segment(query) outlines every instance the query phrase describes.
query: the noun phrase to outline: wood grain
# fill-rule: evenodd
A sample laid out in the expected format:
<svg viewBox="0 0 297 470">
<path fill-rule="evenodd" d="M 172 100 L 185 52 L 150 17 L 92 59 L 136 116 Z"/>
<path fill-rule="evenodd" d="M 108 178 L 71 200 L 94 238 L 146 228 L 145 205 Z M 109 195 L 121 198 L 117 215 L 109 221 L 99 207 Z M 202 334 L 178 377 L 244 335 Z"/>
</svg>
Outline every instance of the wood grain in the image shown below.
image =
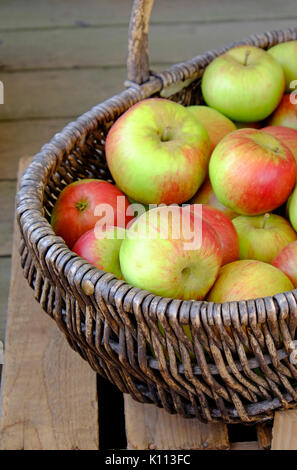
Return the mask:
<svg viewBox="0 0 297 470">
<path fill-rule="evenodd" d="M 1 0 L 0 29 L 35 28 L 56 28 L 66 26 L 81 25 L 81 27 L 90 27 L 94 25 L 103 25 L 128 24 L 133 0 L 84 0 L 71 0 L 71 7 L 68 0 L 26 0 L 26 8 L 22 0 Z M 250 0 L 246 2 L 235 0 L 211 0 L 199 0 L 199 8 L 196 0 L 188 0 L 182 3 L 178 0 L 156 0 L 152 13 L 152 22 L 174 23 L 178 22 L 204 22 L 234 20 L 262 19 L 273 18 L 296 18 L 296 5 L 295 0 L 286 0 L 282 2 L 278 0 Z"/>
<path fill-rule="evenodd" d="M 230 447 L 229 443 L 227 426 L 223 424 L 205 424 L 193 419 L 185 419 L 177 415 L 171 415 L 162 409 L 157 408 L 153 405 L 142 404 L 135 401 L 129 396 L 124 395 L 125 410 L 126 430 L 128 449 L 133 450 L 156 449 L 163 450 L 214 449 L 227 449 Z"/>
<path fill-rule="evenodd" d="M 125 68 L 114 71 L 110 69 L 102 70 L 92 69 L 74 70 L 60 70 L 37 72 L 1 73 L 1 79 L 4 85 L 4 95 L 5 104 L 0 106 L 0 120 L 12 120 L 44 118 L 62 118 L 67 119 L 71 116 L 77 116 L 82 113 L 87 111 L 95 105 L 123 90 L 123 82 L 125 78 Z"/>
<path fill-rule="evenodd" d="M 261 423 L 256 425 L 257 434 L 257 438 L 259 445 L 260 448 L 264 450 L 268 450 L 271 448 L 272 432 L 272 428 L 270 424 L 268 423 Z"/>
<path fill-rule="evenodd" d="M 104 28 L 68 28 L 55 30 L 47 29 L 33 31 L 29 30 L 0 32 L 1 48 L 1 71 L 31 70 L 85 67 L 125 67 L 127 52 L 127 25 L 121 25 L 116 27 Z M 149 29 L 149 46 L 150 64 L 172 64 L 184 61 L 213 48 L 241 39 L 251 34 L 274 29 L 284 29 L 296 26 L 296 19 L 286 20 L 275 19 L 264 21 L 259 25 L 259 21 L 229 22 L 214 24 L 215 34 L 213 34 L 208 24 L 199 24 L 151 25 Z M 103 43 L 109 47 L 102 47 Z M 99 69 L 98 76 L 102 73 Z M 23 44 L 20 49 L 19 44 Z"/>
<path fill-rule="evenodd" d="M 16 179 L 19 160 L 22 155 L 35 155 L 45 143 L 48 142 L 53 135 L 63 129 L 63 128 L 69 121 L 69 119 L 45 119 L 43 120 L 35 120 L 3 122 L 0 123 L 0 156 L 0 174 L 2 179 Z"/>
<path fill-rule="evenodd" d="M 274 418 L 274 423 L 272 433 L 272 439 L 271 450 L 297 450 L 297 410 L 289 410 L 287 411 L 276 412 Z"/>
<path fill-rule="evenodd" d="M 2 257 L 0 260 L 0 341 L 4 342 L 5 336 L 5 332 L 7 313 L 8 298 L 10 279 L 11 257 Z"/>
<path fill-rule="evenodd" d="M 261 450 L 257 441 L 247 441 L 245 442 L 240 442 L 232 443 L 230 447 L 231 450 L 241 450 L 245 451 L 250 450 Z"/>
<path fill-rule="evenodd" d="M 15 181 L 0 181 L 0 198 L 1 202 L 0 223 L 0 256 L 4 256 L 11 255 L 12 243 L 13 222 L 14 216 L 16 185 Z"/>
<path fill-rule="evenodd" d="M 16 228 L 14 237 L 10 294 L 8 310 L 8 321 L 6 334 L 5 363 L 3 374 L 2 399 L 2 416 L 0 429 L 1 449 L 98 449 L 98 421 L 96 375 L 87 363 L 80 358 L 69 346 L 54 322 L 42 312 L 23 276 L 17 248 L 19 240 L 18 230 Z M 21 173 L 25 165 L 22 159 L 20 167 Z"/>
</svg>

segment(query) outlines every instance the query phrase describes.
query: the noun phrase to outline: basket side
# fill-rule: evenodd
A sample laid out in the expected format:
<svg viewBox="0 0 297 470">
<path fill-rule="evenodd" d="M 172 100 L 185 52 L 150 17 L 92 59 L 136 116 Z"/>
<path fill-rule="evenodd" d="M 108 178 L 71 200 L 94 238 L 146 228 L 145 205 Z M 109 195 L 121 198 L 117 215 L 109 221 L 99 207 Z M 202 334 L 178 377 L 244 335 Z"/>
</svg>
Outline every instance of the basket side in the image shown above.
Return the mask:
<svg viewBox="0 0 297 470">
<path fill-rule="evenodd" d="M 186 105 L 199 103 L 201 98 L 199 91 L 201 77 L 206 66 L 216 57 L 232 47 L 242 44 L 250 44 L 265 48 L 284 41 L 297 39 L 297 28 L 282 32 L 278 31 L 260 34 L 206 53 L 153 76 L 144 85 L 135 85 L 90 110 L 68 125 L 47 144 L 43 147 L 23 176 L 17 198 L 17 216 L 22 238 L 20 251 L 24 273 L 38 300 L 65 334 L 70 345 L 82 355 L 95 370 L 117 385 L 119 389 L 140 401 L 152 402 L 170 412 L 207 421 L 243 422 L 262 421 L 271 417 L 272 410 L 294 406 L 297 401 L 296 385 L 292 385 L 292 380 L 297 380 L 297 368 L 289 361 L 297 323 L 296 291 L 269 298 L 221 305 L 203 302 L 186 302 L 158 297 L 117 280 L 113 275 L 97 270 L 68 249 L 61 238 L 55 235 L 49 222 L 53 204 L 63 188 L 74 180 L 84 177 L 111 179 L 105 160 L 104 147 L 106 134 L 115 120 L 135 103 L 152 96 L 163 96 Z M 184 325 L 189 325 L 192 340 L 185 334 Z M 92 286 L 90 296 L 85 293 L 84 285 Z M 164 335 L 160 333 L 159 324 L 163 327 Z M 227 331 L 228 327 L 232 332 L 231 337 Z M 147 347 L 152 346 L 155 354 Z"/>
</svg>

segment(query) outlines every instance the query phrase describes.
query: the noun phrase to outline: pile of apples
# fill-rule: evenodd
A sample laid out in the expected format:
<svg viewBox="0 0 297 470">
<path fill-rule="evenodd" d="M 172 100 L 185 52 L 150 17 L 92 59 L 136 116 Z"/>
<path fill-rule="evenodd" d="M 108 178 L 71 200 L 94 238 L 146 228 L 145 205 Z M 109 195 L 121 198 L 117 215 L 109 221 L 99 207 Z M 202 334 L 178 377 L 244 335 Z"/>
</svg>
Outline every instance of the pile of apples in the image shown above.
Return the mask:
<svg viewBox="0 0 297 470">
<path fill-rule="evenodd" d="M 65 187 L 56 202 L 52 215 L 52 226 L 74 252 L 98 268 L 111 273 L 132 285 L 164 297 L 221 302 L 243 300 L 274 295 L 297 287 L 297 95 L 297 41 L 291 41 L 273 47 L 267 51 L 248 45 L 239 46 L 214 59 L 207 67 L 202 78 L 202 94 L 206 104 L 186 107 L 166 99 L 150 98 L 137 103 L 117 119 L 109 131 L 106 142 L 106 160 L 115 185 L 102 180 L 88 179 L 77 181 Z M 199 243 L 192 243 L 195 237 L 199 239 Z"/>
</svg>

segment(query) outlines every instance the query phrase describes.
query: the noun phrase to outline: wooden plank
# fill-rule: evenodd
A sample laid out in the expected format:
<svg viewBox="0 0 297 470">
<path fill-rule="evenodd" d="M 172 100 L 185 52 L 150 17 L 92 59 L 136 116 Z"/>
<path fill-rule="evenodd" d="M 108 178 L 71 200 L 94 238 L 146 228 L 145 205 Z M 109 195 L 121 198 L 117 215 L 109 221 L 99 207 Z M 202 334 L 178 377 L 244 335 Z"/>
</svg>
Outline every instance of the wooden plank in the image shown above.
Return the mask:
<svg viewBox="0 0 297 470">
<path fill-rule="evenodd" d="M 1 71 L 67 68 L 79 67 L 120 66 L 125 66 L 127 47 L 127 25 L 104 28 L 68 28 L 49 30 L 22 31 L 0 32 L 1 50 Z M 149 38 L 150 48 L 150 59 L 152 63 L 174 63 L 184 61 L 208 50 L 233 41 L 239 40 L 253 33 L 281 28 L 296 27 L 296 20 L 278 20 L 247 21 L 234 23 L 230 22 L 214 24 L 210 28 L 209 24 L 201 24 L 151 25 Z M 215 34 L 212 33 L 215 27 Z"/>
<path fill-rule="evenodd" d="M 2 208 L 0 215 L 0 256 L 6 256 L 11 255 L 12 243 L 13 222 L 14 218 L 15 199 L 16 187 L 16 181 L 0 181 L 0 197 Z"/>
<path fill-rule="evenodd" d="M 125 68 L 121 69 L 112 69 L 102 70 L 92 69 L 55 71 L 39 72 L 1 73 L 1 79 L 4 84 L 4 105 L 0 105 L 0 120 L 13 120 L 43 118 L 62 118 L 66 119 L 70 116 L 76 116 L 88 110 L 93 106 L 112 96 L 123 89 L 123 82 L 125 78 Z"/>
<path fill-rule="evenodd" d="M 14 238 L 11 282 L 6 336 L 5 363 L 3 374 L 2 399 L 2 416 L 0 428 L 1 446 L 3 450 L 14 449 L 98 449 L 98 419 L 96 381 L 96 375 L 89 365 L 78 356 L 69 346 L 54 322 L 42 312 L 24 278 L 20 265 L 18 251 L 19 232 L 16 229 Z M 20 173 L 24 168 L 26 163 L 22 159 Z"/>
<path fill-rule="evenodd" d="M 11 258 L 9 257 L 0 258 L 0 340 L 3 344 L 5 337 L 5 331 L 7 315 L 7 311 L 8 297 L 10 280 Z"/>
<path fill-rule="evenodd" d="M 194 419 L 185 419 L 177 415 L 171 415 L 153 405 L 142 404 L 135 401 L 128 395 L 124 395 L 126 430 L 128 449 L 133 450 L 155 449 L 162 450 L 214 449 L 227 449 L 230 447 L 229 443 L 227 426 L 223 424 L 204 424 Z"/>
<path fill-rule="evenodd" d="M 33 155 L 39 151 L 43 144 L 49 141 L 52 136 L 57 132 L 61 131 L 70 119 L 47 119 L 43 120 L 32 120 L 17 122 L 0 122 L 0 176 L 4 179 L 12 179 L 16 178 L 17 171 L 19 160 L 22 155 Z"/>
<path fill-rule="evenodd" d="M 271 450 L 297 450 L 297 410 L 289 410 L 287 411 L 276 412 L 274 416 L 274 421 L 272 433 L 272 439 Z"/>
<path fill-rule="evenodd" d="M 0 29 L 8 29 L 46 27 L 55 27 L 79 25 L 83 27 L 98 25 L 128 23 L 132 4 L 132 0 L 86 0 L 71 0 L 71 6 L 68 0 L 26 0 L 26 9 L 22 0 L 1 0 L 0 17 Z M 199 0 L 199 5 L 196 0 L 188 0 L 184 2 L 177 0 L 156 0 L 152 13 L 152 22 L 193 22 L 224 21 L 228 20 L 274 18 L 289 18 L 296 17 L 296 5 L 294 0 L 287 0 L 283 2 L 276 0 L 250 0 L 246 2 L 238 2 L 238 0 L 211 0 Z"/>
<path fill-rule="evenodd" d="M 230 450 L 245 450 L 243 451 L 252 450 L 261 450 L 257 441 L 248 441 L 246 442 L 240 442 L 232 443 L 230 447 Z"/>
<path fill-rule="evenodd" d="M 272 427 L 267 423 L 261 423 L 256 425 L 257 435 L 257 439 L 259 444 L 259 448 L 264 450 L 268 450 L 271 448 L 272 432 Z"/>
</svg>

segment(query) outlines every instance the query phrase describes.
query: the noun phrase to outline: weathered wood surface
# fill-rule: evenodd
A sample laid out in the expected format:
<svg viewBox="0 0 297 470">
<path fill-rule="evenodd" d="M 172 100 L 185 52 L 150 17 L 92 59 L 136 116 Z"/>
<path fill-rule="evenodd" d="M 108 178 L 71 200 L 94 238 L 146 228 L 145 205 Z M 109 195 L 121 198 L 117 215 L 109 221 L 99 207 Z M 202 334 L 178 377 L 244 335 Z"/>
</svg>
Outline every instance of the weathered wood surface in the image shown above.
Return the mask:
<svg viewBox="0 0 297 470">
<path fill-rule="evenodd" d="M 274 422 L 272 433 L 272 439 L 271 450 L 297 450 L 297 410 L 289 410 L 275 413 Z"/>
<path fill-rule="evenodd" d="M 0 180 L 0 198 L 1 202 L 0 221 L 0 256 L 6 256 L 11 254 L 12 242 L 13 220 L 13 216 L 15 204 L 16 181 L 10 181 Z"/>
<path fill-rule="evenodd" d="M 23 0 L 1 0 L 0 29 L 5 30 L 24 28 L 35 28 L 68 27 L 80 25 L 84 27 L 99 25 L 105 26 L 109 25 L 128 24 L 132 4 L 132 0 L 83 0 L 71 0 L 71 6 L 68 0 L 39 0 L 37 4 L 35 0 L 26 0 L 25 9 Z M 152 22 L 172 23 L 183 22 L 213 22 L 231 20 L 237 21 L 242 20 L 256 19 L 260 21 L 270 18 L 296 18 L 296 5 L 295 0 L 285 0 L 281 2 L 277 0 L 250 0 L 246 2 L 235 0 L 199 0 L 199 9 L 197 0 L 188 0 L 184 2 L 177 0 L 156 0 L 152 13 Z"/>
<path fill-rule="evenodd" d="M 272 430 L 271 426 L 267 423 L 262 423 L 264 424 L 260 424 L 256 425 L 257 434 L 257 438 L 259 445 L 260 448 L 264 450 L 269 450 L 271 447 L 272 434 Z"/>
<path fill-rule="evenodd" d="M 18 251 L 19 235 L 16 227 L 14 237 L 11 281 L 6 338 L 5 365 L 3 375 L 2 398 L 2 415 L 0 429 L 0 448 L 4 450 L 13 449 L 98 449 L 98 417 L 96 375 L 87 363 L 80 358 L 78 354 L 72 351 L 56 324 L 42 311 L 39 305 L 34 299 L 32 290 L 28 286 L 21 269 Z M 28 161 L 21 160 L 21 172 Z"/>
<path fill-rule="evenodd" d="M 257 441 L 247 441 L 245 442 L 240 442 L 232 443 L 230 447 L 230 450 L 241 450 L 245 451 L 252 450 L 261 450 Z"/>
<path fill-rule="evenodd" d="M 8 300 L 9 286 L 10 273 L 11 263 L 11 257 L 1 257 L 0 260 L 0 341 L 4 342 L 5 334 L 6 321 L 7 311 Z"/>
<path fill-rule="evenodd" d="M 21 70 L 67 68 L 80 67 L 100 67 L 125 66 L 127 50 L 127 25 L 104 28 L 97 27 L 91 28 L 69 28 L 49 30 L 23 31 L 0 32 L 1 48 L 1 67 L 3 71 L 10 70 Z M 212 26 L 216 34 L 209 34 L 210 24 L 202 24 L 150 25 L 149 37 L 150 62 L 158 64 L 165 63 L 177 63 L 193 57 L 208 50 L 229 42 L 241 39 L 253 33 L 261 32 L 263 30 L 284 29 L 296 26 L 296 20 L 292 19 L 288 20 L 271 20 L 263 21 L 259 27 L 259 21 L 230 22 L 218 23 Z M 101 47 L 102 43 L 108 45 L 108 55 L 105 47 Z M 22 44 L 21 48 L 16 46 Z"/>
<path fill-rule="evenodd" d="M 16 178 L 17 171 L 19 160 L 22 155 L 32 155 L 36 154 L 44 143 L 48 142 L 53 135 L 61 130 L 69 121 L 68 119 L 43 119 L 37 120 L 13 121 L 0 123 L 0 178 L 5 180 L 9 179 L 11 180 Z"/>
<path fill-rule="evenodd" d="M 205 424 L 193 419 L 185 419 L 180 416 L 167 414 L 167 412 L 152 405 L 138 403 L 129 396 L 125 394 L 125 412 L 126 430 L 128 449 L 134 450 L 153 449 L 165 450 L 198 449 L 202 450 L 211 449 L 228 449 L 230 446 L 228 438 L 228 433 L 227 426 L 223 424 Z"/>
</svg>

